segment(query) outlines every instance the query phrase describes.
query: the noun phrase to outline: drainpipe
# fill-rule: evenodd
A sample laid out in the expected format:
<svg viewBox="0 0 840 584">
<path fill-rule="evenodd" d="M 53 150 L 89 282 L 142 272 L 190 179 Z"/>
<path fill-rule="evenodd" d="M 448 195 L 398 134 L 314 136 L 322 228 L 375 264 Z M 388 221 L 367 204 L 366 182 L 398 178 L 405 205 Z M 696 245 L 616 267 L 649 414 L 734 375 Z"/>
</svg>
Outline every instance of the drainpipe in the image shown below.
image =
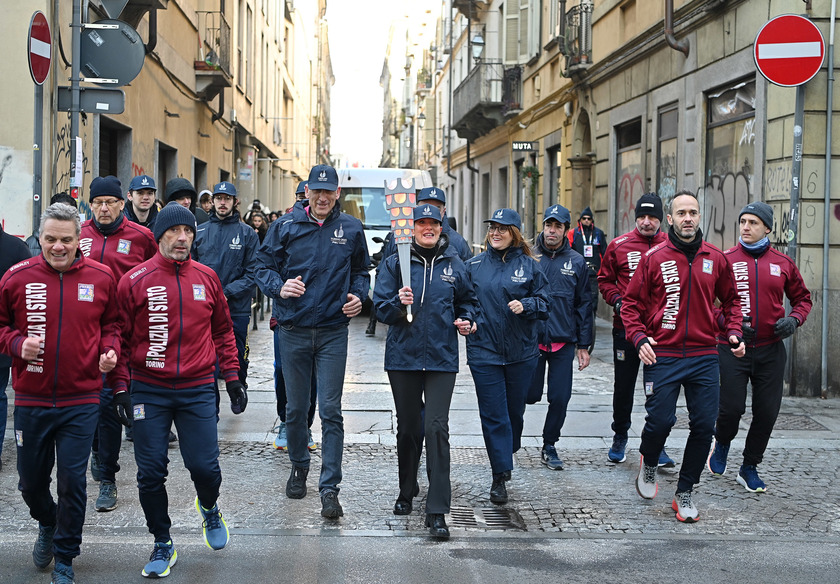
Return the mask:
<svg viewBox="0 0 840 584">
<path fill-rule="evenodd" d="M 829 267 L 831 204 L 832 117 L 834 70 L 834 40 L 836 9 L 836 0 L 832 0 L 830 23 L 827 76 L 828 74 L 827 91 L 825 174 L 824 193 L 824 220 L 823 253 L 822 296 L 821 343 L 821 397 L 826 400 L 828 393 L 828 319 Z"/>
<path fill-rule="evenodd" d="M 225 108 L 224 91 L 223 87 L 219 93 L 219 104 L 218 111 L 213 114 L 211 120 L 211 124 L 223 118 Z"/>
<path fill-rule="evenodd" d="M 673 21 L 673 15 L 674 11 L 673 0 L 665 0 L 665 18 L 664 16 L 665 37 L 667 42 L 670 47 L 681 52 L 688 58 L 689 52 L 689 41 L 684 39 L 678 42 L 674 36 Z"/>
<path fill-rule="evenodd" d="M 448 70 L 449 84 L 448 115 L 447 139 L 447 176 L 452 179 L 454 189 L 454 184 L 457 178 L 451 171 L 451 162 L 452 122 L 453 106 L 454 90 L 452 86 L 453 78 L 453 42 L 454 20 L 454 8 L 451 2 L 450 5 L 449 58 L 449 72 Z"/>
<path fill-rule="evenodd" d="M 466 150 L 466 168 L 470 170 L 470 171 L 474 173 L 478 173 L 480 171 L 475 167 L 471 165 L 471 159 L 470 148 L 471 144 L 470 141 L 467 141 Z"/>
<path fill-rule="evenodd" d="M 152 8 L 149 13 L 149 39 L 145 46 L 145 53 L 150 54 L 155 49 L 157 42 L 157 8 Z"/>
</svg>

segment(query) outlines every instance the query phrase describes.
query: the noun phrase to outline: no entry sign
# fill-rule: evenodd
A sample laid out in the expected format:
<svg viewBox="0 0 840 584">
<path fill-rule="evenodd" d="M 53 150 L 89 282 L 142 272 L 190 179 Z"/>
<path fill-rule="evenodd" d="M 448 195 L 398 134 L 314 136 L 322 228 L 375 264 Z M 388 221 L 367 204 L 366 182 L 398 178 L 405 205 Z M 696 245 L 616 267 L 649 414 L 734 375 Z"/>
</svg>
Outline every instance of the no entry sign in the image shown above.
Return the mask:
<svg viewBox="0 0 840 584">
<path fill-rule="evenodd" d="M 821 68 L 825 52 L 825 44 L 822 34 L 815 24 L 808 19 L 797 15 L 782 15 L 768 21 L 758 32 L 754 45 L 754 56 L 756 65 L 760 73 L 773 84 L 789 87 L 801 85 L 813 78 Z"/>
<path fill-rule="evenodd" d="M 36 11 L 31 19 L 27 41 L 28 43 L 28 57 L 30 70 L 33 81 L 38 85 L 42 85 L 46 79 L 49 73 L 51 62 L 51 34 L 49 25 L 45 16 L 41 11 Z"/>
</svg>

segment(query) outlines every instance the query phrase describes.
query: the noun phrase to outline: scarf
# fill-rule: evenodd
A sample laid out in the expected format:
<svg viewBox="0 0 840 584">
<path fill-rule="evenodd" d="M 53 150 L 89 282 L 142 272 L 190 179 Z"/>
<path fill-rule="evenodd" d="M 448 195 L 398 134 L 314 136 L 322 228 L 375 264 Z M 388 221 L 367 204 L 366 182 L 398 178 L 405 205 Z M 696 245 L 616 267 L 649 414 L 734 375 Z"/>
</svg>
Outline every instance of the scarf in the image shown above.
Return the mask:
<svg viewBox="0 0 840 584">
<path fill-rule="evenodd" d="M 758 241 L 752 244 L 748 244 L 744 242 L 742 238 L 739 238 L 739 242 L 743 247 L 746 250 L 752 255 L 757 257 L 763 254 L 768 248 L 770 244 L 769 238 L 766 236 Z"/>
<path fill-rule="evenodd" d="M 100 223 L 94 218 L 92 219 L 95 226 L 105 237 L 109 236 L 113 233 L 119 228 L 122 223 L 124 219 L 124 213 L 120 212 L 117 218 L 112 223 L 105 225 Z"/>
<path fill-rule="evenodd" d="M 690 242 L 685 242 L 677 236 L 672 225 L 668 232 L 668 237 L 675 247 L 687 256 L 689 263 L 692 262 L 702 243 L 702 231 L 698 228 L 694 239 Z"/>
</svg>

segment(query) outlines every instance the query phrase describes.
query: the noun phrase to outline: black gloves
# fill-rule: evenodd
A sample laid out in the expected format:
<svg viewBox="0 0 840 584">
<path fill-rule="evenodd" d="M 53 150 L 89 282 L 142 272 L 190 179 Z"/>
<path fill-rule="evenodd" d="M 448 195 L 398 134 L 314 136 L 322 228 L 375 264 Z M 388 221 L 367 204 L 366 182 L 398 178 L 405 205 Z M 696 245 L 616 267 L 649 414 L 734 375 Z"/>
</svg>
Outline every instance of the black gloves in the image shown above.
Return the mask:
<svg viewBox="0 0 840 584">
<path fill-rule="evenodd" d="M 131 427 L 133 422 L 132 417 L 132 406 L 130 396 L 128 391 L 121 391 L 114 394 L 112 400 L 112 408 L 117 418 L 124 427 Z"/>
<path fill-rule="evenodd" d="M 798 320 L 790 316 L 789 316 L 778 319 L 774 328 L 774 333 L 781 339 L 787 338 L 793 334 L 799 324 Z"/>
<path fill-rule="evenodd" d="M 247 390 L 240 380 L 235 380 L 226 383 L 226 389 L 231 401 L 231 411 L 235 414 L 240 414 L 245 411 L 248 401 Z"/>
<path fill-rule="evenodd" d="M 755 338 L 755 329 L 750 326 L 748 322 L 742 322 L 742 338 L 745 343 L 751 343 Z"/>
<path fill-rule="evenodd" d="M 615 303 L 613 306 L 614 310 L 615 315 L 620 315 L 621 308 L 622 304 L 622 300 L 620 297 Z"/>
</svg>

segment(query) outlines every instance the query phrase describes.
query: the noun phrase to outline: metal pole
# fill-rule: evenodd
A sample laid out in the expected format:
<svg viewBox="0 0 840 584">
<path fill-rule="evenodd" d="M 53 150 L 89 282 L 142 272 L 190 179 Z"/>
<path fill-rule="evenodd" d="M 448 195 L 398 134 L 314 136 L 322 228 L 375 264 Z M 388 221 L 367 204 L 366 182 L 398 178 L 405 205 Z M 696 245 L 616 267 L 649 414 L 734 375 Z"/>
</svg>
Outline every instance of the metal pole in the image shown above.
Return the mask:
<svg viewBox="0 0 840 584">
<path fill-rule="evenodd" d="M 76 169 L 76 160 L 77 142 L 79 138 L 80 98 L 80 54 L 82 21 L 81 16 L 81 4 L 87 0 L 72 0 L 72 21 L 71 25 L 72 47 L 71 80 L 70 135 L 71 139 L 70 166 L 70 188 L 79 187 L 78 197 L 81 197 L 81 181 L 75 185 Z"/>
<path fill-rule="evenodd" d="M 803 84 L 796 87 L 796 94 L 794 128 L 793 159 L 790 210 L 787 235 L 788 243 L 786 252 L 795 262 L 798 243 L 798 222 L 801 175 L 802 150 L 804 115 L 804 97 L 805 89 Z"/>
<path fill-rule="evenodd" d="M 833 96 L 834 68 L 834 35 L 836 11 L 836 0 L 832 0 L 830 21 L 827 76 L 826 119 L 826 132 L 824 202 L 823 267 L 822 279 L 821 314 L 821 397 L 826 398 L 828 393 L 828 310 L 829 278 L 830 227 L 831 217 L 831 178 L 832 144 Z"/>
<path fill-rule="evenodd" d="M 42 155 L 43 149 L 42 145 L 43 139 L 43 104 L 44 94 L 43 85 L 35 83 L 34 96 L 34 129 L 33 152 L 33 213 L 32 234 L 38 233 L 42 204 Z"/>
</svg>

